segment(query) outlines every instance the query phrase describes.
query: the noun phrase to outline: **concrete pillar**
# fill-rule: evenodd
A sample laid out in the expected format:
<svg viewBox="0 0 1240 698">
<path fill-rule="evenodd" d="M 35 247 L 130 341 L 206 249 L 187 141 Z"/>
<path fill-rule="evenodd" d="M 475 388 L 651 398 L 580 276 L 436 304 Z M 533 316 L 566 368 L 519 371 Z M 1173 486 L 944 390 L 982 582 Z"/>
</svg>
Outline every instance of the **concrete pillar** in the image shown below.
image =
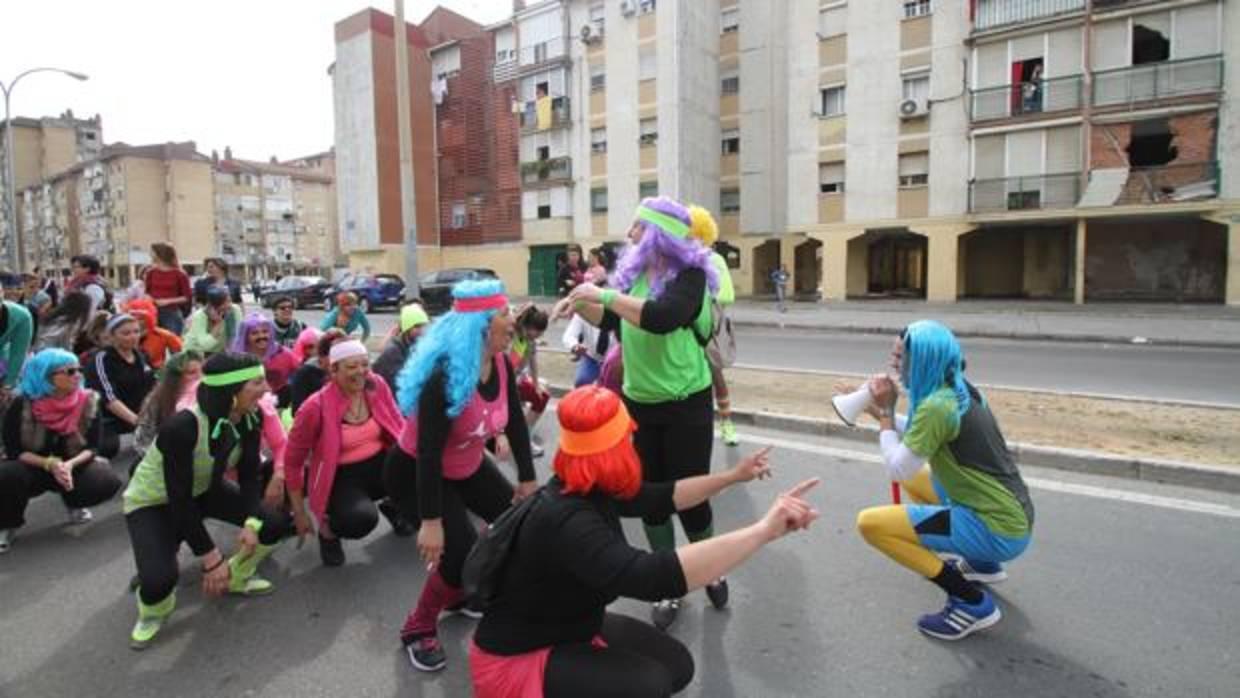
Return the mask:
<svg viewBox="0 0 1240 698">
<path fill-rule="evenodd" d="M 1228 233 L 1227 244 L 1228 254 L 1225 299 L 1226 305 L 1240 306 L 1240 221 L 1228 223 Z"/>
<path fill-rule="evenodd" d="M 795 296 L 797 285 L 797 270 L 795 261 L 795 257 L 797 238 L 790 236 L 784 236 L 780 238 L 780 264 L 787 270 L 789 277 L 786 287 L 787 296 L 791 299 Z"/>
<path fill-rule="evenodd" d="M 1085 300 L 1085 267 L 1086 255 L 1087 221 L 1083 219 L 1078 219 L 1076 228 L 1074 266 L 1074 284 L 1073 291 L 1075 304 L 1083 304 Z"/>
<path fill-rule="evenodd" d="M 823 300 L 846 300 L 848 292 L 848 279 L 851 272 L 849 265 L 849 241 L 866 233 L 864 228 L 812 235 L 823 243 L 822 254 L 823 280 L 822 278 Z M 864 272 L 865 259 L 861 259 L 861 264 Z"/>
<path fill-rule="evenodd" d="M 927 302 L 956 302 L 959 290 L 958 265 L 958 248 L 960 236 L 972 230 L 969 225 L 957 225 L 930 226 L 912 231 L 927 237 L 928 242 L 927 279 Z"/>
</svg>

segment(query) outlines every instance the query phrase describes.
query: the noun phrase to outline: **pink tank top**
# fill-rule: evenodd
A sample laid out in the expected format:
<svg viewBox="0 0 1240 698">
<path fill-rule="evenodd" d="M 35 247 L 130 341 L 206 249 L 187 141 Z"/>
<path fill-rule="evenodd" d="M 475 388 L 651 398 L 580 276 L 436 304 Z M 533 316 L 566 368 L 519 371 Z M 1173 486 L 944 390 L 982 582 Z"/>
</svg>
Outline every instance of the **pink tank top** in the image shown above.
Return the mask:
<svg viewBox="0 0 1240 698">
<path fill-rule="evenodd" d="M 486 401 L 476 389 L 462 413 L 454 419 L 444 449 L 442 460 L 443 478 L 451 480 L 462 480 L 471 476 L 481 464 L 486 442 L 502 433 L 508 421 L 508 363 L 498 356 L 495 365 L 500 388 L 494 401 Z M 407 417 L 399 441 L 400 446 L 407 454 L 417 455 L 417 414 Z"/>
<path fill-rule="evenodd" d="M 362 462 L 372 457 L 381 451 L 383 447 L 382 433 L 378 423 L 372 416 L 360 424 L 353 424 L 346 422 L 341 423 L 342 432 L 340 450 L 339 465 L 344 466 Z"/>
</svg>

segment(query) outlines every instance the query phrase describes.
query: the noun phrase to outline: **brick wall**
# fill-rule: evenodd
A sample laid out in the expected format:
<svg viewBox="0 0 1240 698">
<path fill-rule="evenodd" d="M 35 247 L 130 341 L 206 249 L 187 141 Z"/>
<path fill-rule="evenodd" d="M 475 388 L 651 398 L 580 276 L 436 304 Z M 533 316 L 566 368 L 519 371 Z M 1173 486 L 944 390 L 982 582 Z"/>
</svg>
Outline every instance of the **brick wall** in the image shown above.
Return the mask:
<svg viewBox="0 0 1240 698">
<path fill-rule="evenodd" d="M 1215 159 L 1217 112 L 1208 111 L 1171 117 L 1168 121 L 1178 155 L 1169 165 L 1209 162 Z M 1127 166 L 1127 149 L 1130 143 L 1132 127 L 1131 123 L 1096 125 L 1092 132 L 1090 147 L 1090 161 L 1093 168 L 1114 168 Z"/>
</svg>

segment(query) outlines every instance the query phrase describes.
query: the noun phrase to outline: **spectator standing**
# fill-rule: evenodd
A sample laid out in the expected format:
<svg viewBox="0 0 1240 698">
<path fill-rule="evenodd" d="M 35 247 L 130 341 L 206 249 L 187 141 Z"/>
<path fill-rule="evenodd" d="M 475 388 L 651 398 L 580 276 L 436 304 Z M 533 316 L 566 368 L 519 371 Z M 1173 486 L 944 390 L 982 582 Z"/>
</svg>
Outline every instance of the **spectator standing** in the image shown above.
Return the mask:
<svg viewBox="0 0 1240 698">
<path fill-rule="evenodd" d="M 153 263 L 147 270 L 143 277 L 146 292 L 153 301 L 157 309 L 157 322 L 158 326 L 180 336 L 184 330 L 184 319 L 189 310 L 193 294 L 188 276 L 180 266 L 175 248 L 166 243 L 156 242 L 150 246 Z"/>
<path fill-rule="evenodd" d="M 207 303 L 207 294 L 209 289 L 215 285 L 226 289 L 233 304 L 242 305 L 241 288 L 240 283 L 228 276 L 228 263 L 221 258 L 213 257 L 205 260 L 205 275 L 194 283 L 193 291 L 195 303 L 202 304 Z"/>
<path fill-rule="evenodd" d="M 78 290 L 87 294 L 92 299 L 91 310 L 92 314 L 101 309 L 111 311 L 111 291 L 106 282 L 100 274 L 101 268 L 98 259 L 90 255 L 76 255 L 71 260 L 71 277 L 66 287 L 66 291 Z"/>
</svg>

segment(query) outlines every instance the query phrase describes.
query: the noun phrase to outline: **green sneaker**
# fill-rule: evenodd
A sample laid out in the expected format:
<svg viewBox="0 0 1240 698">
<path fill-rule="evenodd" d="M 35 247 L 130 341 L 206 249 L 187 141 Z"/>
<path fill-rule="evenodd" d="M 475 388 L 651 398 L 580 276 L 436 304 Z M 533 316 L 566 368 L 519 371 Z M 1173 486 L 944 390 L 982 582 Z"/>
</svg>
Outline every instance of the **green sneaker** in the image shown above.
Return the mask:
<svg viewBox="0 0 1240 698">
<path fill-rule="evenodd" d="M 737 446 L 739 443 L 739 438 L 736 432 L 735 426 L 731 419 L 723 419 L 720 424 L 720 430 L 724 443 L 728 446 Z"/>
<path fill-rule="evenodd" d="M 154 605 L 143 604 L 139 594 L 137 601 L 139 616 L 131 632 L 130 647 L 135 650 L 145 649 L 151 643 L 162 627 L 163 622 L 170 616 L 175 607 L 175 591 L 165 599 Z"/>
<path fill-rule="evenodd" d="M 269 594 L 274 590 L 274 585 L 269 581 L 254 574 L 248 578 L 237 581 L 230 579 L 229 589 L 229 593 L 233 594 L 249 596 L 257 596 Z"/>
<path fill-rule="evenodd" d="M 229 593 L 251 596 L 270 593 L 273 589 L 272 583 L 260 577 L 256 573 L 259 563 L 270 555 L 275 549 L 274 545 L 270 546 L 259 544 L 252 555 L 245 557 L 236 554 L 228 560 L 230 570 Z"/>
</svg>

